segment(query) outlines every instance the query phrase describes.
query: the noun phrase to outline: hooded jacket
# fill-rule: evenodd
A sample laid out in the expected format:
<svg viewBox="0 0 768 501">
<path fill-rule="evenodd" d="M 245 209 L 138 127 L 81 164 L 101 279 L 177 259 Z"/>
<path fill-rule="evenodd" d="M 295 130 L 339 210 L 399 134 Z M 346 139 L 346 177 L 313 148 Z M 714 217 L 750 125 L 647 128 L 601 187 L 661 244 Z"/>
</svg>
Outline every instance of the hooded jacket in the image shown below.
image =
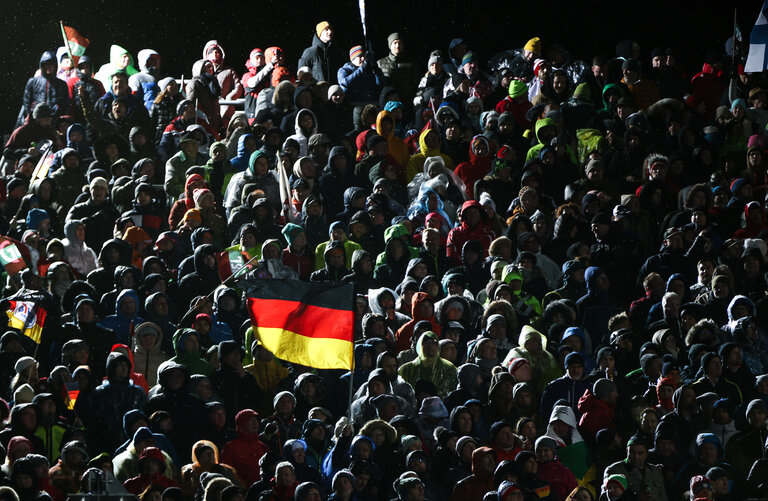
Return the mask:
<svg viewBox="0 0 768 501">
<path fill-rule="evenodd" d="M 582 430 L 589 436 L 596 436 L 597 432 L 603 429 L 615 429 L 614 417 L 616 405 L 612 406 L 595 396 L 588 388 L 578 401 L 578 410 L 582 415 L 579 424 Z"/>
<path fill-rule="evenodd" d="M 428 157 L 439 156 L 443 159 L 445 167 L 453 172 L 455 165 L 451 157 L 440 152 L 440 145 L 435 149 L 429 149 L 426 143 L 426 137 L 432 129 L 425 129 L 419 136 L 419 152 L 410 157 L 407 165 L 406 174 L 406 178 L 408 182 L 412 181 L 416 175 L 422 172 L 424 163 Z"/>
<path fill-rule="evenodd" d="M 482 471 L 482 460 L 484 456 L 491 455 L 495 455 L 493 450 L 489 447 L 478 447 L 472 454 L 472 475 L 462 480 L 457 483 L 450 498 L 451 501 L 482 501 L 486 492 L 492 491 L 494 487 L 493 474 Z M 494 456 L 494 463 L 497 461 Z"/>
<path fill-rule="evenodd" d="M 110 48 L 110 60 L 99 68 L 99 70 L 94 73 L 94 78 L 95 78 L 103 83 L 105 89 L 111 88 L 111 77 L 115 72 L 119 71 L 119 64 L 123 54 L 127 54 L 129 57 L 128 65 L 123 69 L 129 78 L 138 73 L 138 71 L 135 67 L 135 61 L 132 55 L 126 50 L 117 44 L 113 44 Z"/>
<path fill-rule="evenodd" d="M 315 252 L 317 262 L 317 257 L 322 252 L 324 263 L 324 268 L 318 268 L 316 262 L 316 270 L 310 276 L 310 281 L 339 281 L 351 271 L 344 264 L 338 269 L 331 269 L 329 263 L 329 255 L 332 250 L 342 250 L 344 254 L 344 263 L 348 263 L 351 257 L 347 244 L 358 246 L 352 252 L 359 249 L 359 245 L 347 239 L 344 243 L 336 241 L 330 241 L 327 243 L 319 244 Z"/>
<path fill-rule="evenodd" d="M 76 233 L 77 228 L 84 223 L 78 220 L 69 220 L 64 227 L 64 232 L 66 237 L 63 241 L 66 259 L 69 263 L 77 272 L 80 276 L 84 277 L 97 268 L 97 258 L 95 252 L 85 244 L 85 242 L 77 238 Z"/>
<path fill-rule="evenodd" d="M 134 93 L 143 97 L 144 105 L 149 112 L 155 99 L 160 92 L 157 82 L 157 68 L 152 67 L 148 67 L 149 59 L 155 55 L 160 56 L 157 52 L 152 49 L 142 49 L 137 53 L 140 71 L 129 77 L 129 85 Z"/>
<path fill-rule="evenodd" d="M 288 137 L 287 139 L 292 139 L 298 142 L 299 146 L 299 156 L 303 157 L 308 155 L 308 142 L 310 137 L 317 132 L 318 123 L 315 115 L 313 111 L 305 108 L 298 111 L 296 114 L 294 126 L 294 134 Z M 308 134 L 305 134 L 300 127 L 300 119 L 305 114 L 311 115 L 313 122 L 312 128 Z"/>
<path fill-rule="evenodd" d="M 161 410 L 168 412 L 171 416 L 174 423 L 174 431 L 167 435 L 181 457 L 188 457 L 193 443 L 198 438 L 203 426 L 203 422 L 206 416 L 204 401 L 189 391 L 189 376 L 191 372 L 187 367 L 172 360 L 164 363 L 158 368 L 158 386 L 153 389 L 153 393 L 146 407 L 146 415 L 150 416 L 155 412 Z M 172 370 L 180 371 L 183 376 L 182 385 L 177 389 L 170 389 L 167 383 Z"/>
<path fill-rule="evenodd" d="M 562 372 L 557 363 L 553 355 L 546 350 L 547 342 L 546 337 L 534 328 L 528 325 L 524 325 L 521 330 L 518 339 L 518 346 L 510 351 L 505 359 L 502 363 L 503 366 L 508 366 L 512 358 L 525 358 L 531 364 L 533 377 L 532 380 L 537 381 L 536 388 L 539 392 L 543 391 L 548 382 L 561 376 Z M 525 348 L 525 344 L 534 336 L 540 337 L 542 345 L 542 351 L 536 356 Z"/>
<path fill-rule="evenodd" d="M 225 444 L 221 456 L 221 462 L 230 465 L 235 469 L 245 485 L 250 485 L 261 479 L 259 467 L 259 459 L 269 450 L 266 444 L 260 440 L 258 435 L 247 432 L 247 423 L 253 418 L 258 419 L 258 413 L 250 409 L 244 409 L 237 413 L 235 420 L 237 438 Z"/>
<path fill-rule="evenodd" d="M 318 180 L 315 192 L 321 195 L 323 199 L 325 211 L 329 214 L 336 214 L 340 212 L 344 209 L 341 203 L 346 189 L 361 184 L 353 172 L 354 165 L 345 148 L 341 146 L 334 146 L 329 153 L 328 160 L 322 174 Z M 342 173 L 335 164 L 336 160 L 342 157 L 346 160 L 346 167 Z"/>
<path fill-rule="evenodd" d="M 557 449 L 556 453 L 564 465 L 570 469 L 578 480 L 583 478 L 593 462 L 591 455 L 584 441 L 577 428 L 577 422 L 574 411 L 570 406 L 562 405 L 556 405 L 552 411 L 547 428 L 546 436 L 554 439 L 557 443 Z M 560 420 L 571 428 L 567 437 L 561 437 L 554 431 L 553 422 Z"/>
<path fill-rule="evenodd" d="M 471 208 L 477 209 L 480 214 L 480 219 L 475 227 L 471 227 L 463 220 L 460 226 L 454 228 L 449 232 L 446 247 L 446 253 L 449 258 L 453 258 L 456 263 L 460 264 L 460 256 L 462 252 L 464 244 L 469 241 L 477 241 L 481 246 L 483 251 L 483 255 L 479 257 L 479 261 L 488 256 L 488 250 L 492 241 L 495 239 L 495 235 L 491 229 L 488 220 L 488 215 L 484 208 L 476 200 L 468 200 L 462 204 L 461 213 Z"/>
<path fill-rule="evenodd" d="M 444 399 L 452 390 L 456 388 L 458 382 L 457 375 L 457 370 L 455 366 L 446 360 L 441 358 L 438 353 L 434 358 L 427 358 L 424 352 L 423 345 L 425 339 L 430 338 L 437 341 L 439 336 L 433 332 L 427 331 L 420 336 L 416 345 L 417 359 L 402 365 L 398 371 L 405 381 L 415 387 L 417 379 L 425 379 L 435 384 L 440 398 Z"/>
<path fill-rule="evenodd" d="M 116 339 L 119 343 L 128 344 L 131 334 L 131 329 L 136 327 L 145 321 L 144 319 L 138 316 L 142 303 L 140 303 L 138 294 L 132 289 L 124 289 L 118 296 L 115 307 L 115 314 L 107 317 L 101 322 L 101 326 L 110 329 L 115 333 Z M 120 304 L 128 299 L 132 299 L 135 303 L 136 307 L 134 315 L 130 317 L 125 316 L 121 311 Z"/>
<path fill-rule="evenodd" d="M 154 386 L 157 382 L 157 371 L 160 365 L 169 358 L 162 350 L 164 336 L 162 328 L 156 324 L 151 322 L 144 322 L 136 327 L 134 335 L 132 339 L 132 351 L 134 355 L 134 370 L 145 377 L 150 387 Z M 144 336 L 153 336 L 155 340 L 154 346 L 148 350 L 145 349 L 141 341 Z"/>
<path fill-rule="evenodd" d="M 492 166 L 492 160 L 490 143 L 486 137 L 482 135 L 475 135 L 470 142 L 469 153 L 469 161 L 460 163 L 453 172 L 462 180 L 466 188 L 466 196 L 468 200 L 474 199 L 475 195 L 474 190 L 475 182 L 481 179 L 491 172 Z M 487 152 L 485 156 L 480 156 L 474 151 L 479 143 L 485 144 Z"/>
<path fill-rule="evenodd" d="M 198 374 L 208 376 L 214 371 L 208 362 L 202 358 L 202 354 L 199 348 L 197 351 L 189 351 L 184 348 L 186 337 L 191 335 L 197 337 L 199 342 L 199 336 L 197 332 L 192 329 L 178 329 L 173 337 L 173 344 L 176 355 L 170 361 L 184 366 L 191 375 Z M 198 343 L 199 347 L 202 344 Z"/>
<path fill-rule="evenodd" d="M 147 394 L 130 380 L 130 368 L 125 379 L 120 380 L 115 377 L 116 364 L 123 363 L 132 366 L 128 356 L 118 352 L 111 352 L 107 358 L 106 366 L 107 378 L 102 384 L 95 389 L 91 395 L 91 406 L 93 413 L 85 420 L 89 430 L 93 429 L 102 441 L 96 442 L 103 444 L 106 449 L 113 450 L 127 438 L 122 426 L 122 419 L 125 413 L 133 409 L 144 410 L 147 403 Z M 112 447 L 105 447 L 108 443 Z M 87 421 L 91 421 L 89 426 Z"/>
<path fill-rule="evenodd" d="M 31 115 L 36 105 L 42 103 L 49 105 L 54 116 L 66 115 L 69 110 L 69 93 L 66 83 L 57 77 L 55 70 L 51 76 L 46 76 L 43 70 L 44 64 L 49 63 L 56 64 L 56 58 L 54 53 L 50 51 L 46 51 L 42 55 L 39 62 L 39 67 L 41 71 L 41 76 L 29 78 L 25 87 L 23 96 L 24 112 L 25 116 Z"/>
<path fill-rule="evenodd" d="M 434 314 L 428 317 L 419 313 L 420 305 L 425 302 L 429 301 L 434 305 L 434 301 L 426 292 L 417 292 L 413 297 L 411 301 L 411 320 L 398 329 L 396 333 L 397 347 L 399 351 L 404 351 L 409 349 L 412 343 L 411 339 L 413 335 L 414 327 L 419 321 L 426 320 L 430 322 L 432 326 L 432 331 L 439 336 L 441 332 L 441 327 L 435 318 Z"/>
<path fill-rule="evenodd" d="M 408 149 L 403 140 L 395 135 L 395 131 L 396 125 L 394 116 L 388 111 L 383 110 L 378 113 L 376 120 L 376 132 L 387 140 L 388 148 L 388 154 L 397 162 L 396 166 L 399 178 L 401 182 L 405 182 L 405 171 L 410 157 Z M 382 120 L 389 119 L 392 123 L 392 128 L 389 133 L 385 135 L 381 126 Z"/>
</svg>

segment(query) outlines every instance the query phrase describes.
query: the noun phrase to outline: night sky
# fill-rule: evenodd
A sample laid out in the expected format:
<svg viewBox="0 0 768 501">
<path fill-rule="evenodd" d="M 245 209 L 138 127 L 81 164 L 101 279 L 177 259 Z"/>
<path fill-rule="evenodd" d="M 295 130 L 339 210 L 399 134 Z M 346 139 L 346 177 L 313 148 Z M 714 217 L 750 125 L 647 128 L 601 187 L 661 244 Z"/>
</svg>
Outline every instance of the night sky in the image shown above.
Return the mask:
<svg viewBox="0 0 768 501">
<path fill-rule="evenodd" d="M 163 57 L 163 74 L 190 76 L 192 64 L 201 57 L 202 47 L 208 39 L 217 39 L 225 49 L 228 63 L 241 73 L 245 70 L 243 65 L 253 47 L 281 46 L 292 72 L 303 49 L 310 44 L 315 24 L 321 20 L 329 20 L 335 27 L 337 40 L 345 50 L 363 40 L 356 0 L 216 2 L 184 2 L 177 0 L 137 1 L 61 0 L 20 2 L 8 0 L 15 5 L 0 19 L 0 59 L 5 69 L 4 88 L 0 95 L 0 132 L 10 133 L 21 103 L 24 85 L 37 67 L 41 52 L 63 45 L 58 24 L 59 20 L 75 28 L 92 42 L 87 52 L 95 61 L 95 69 L 107 61 L 110 44 L 117 43 L 135 55 L 143 48 L 155 48 Z M 404 34 L 408 53 L 426 65 L 428 53 L 437 47 L 445 52 L 450 38 L 463 36 L 484 61 L 500 50 L 520 47 L 532 36 L 541 36 L 546 52 L 547 42 L 562 41 L 574 57 L 589 61 L 595 53 L 614 57 L 616 42 L 627 39 L 639 41 L 644 60 L 655 46 L 674 46 L 690 75 L 699 71 L 705 51 L 711 47 L 721 48 L 732 32 L 734 7 L 738 7 L 739 23 L 746 39 L 761 7 L 762 1 L 682 2 L 678 1 L 614 2 L 495 2 L 443 0 L 368 0 L 368 32 L 378 58 L 387 55 L 386 36 L 394 30 Z"/>
</svg>

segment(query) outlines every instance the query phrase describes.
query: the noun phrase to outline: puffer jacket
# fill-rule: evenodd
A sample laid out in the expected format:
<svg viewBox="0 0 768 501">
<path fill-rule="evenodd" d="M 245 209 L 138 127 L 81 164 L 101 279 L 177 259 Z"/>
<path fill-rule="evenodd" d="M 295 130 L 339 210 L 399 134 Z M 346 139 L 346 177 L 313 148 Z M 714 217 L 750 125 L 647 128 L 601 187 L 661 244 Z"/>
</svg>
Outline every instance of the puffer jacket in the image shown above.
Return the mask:
<svg viewBox="0 0 768 501">
<path fill-rule="evenodd" d="M 39 64 L 42 76 L 30 78 L 25 87 L 23 97 L 24 112 L 25 116 L 30 115 L 37 104 L 44 103 L 49 105 L 54 116 L 66 115 L 68 113 L 70 101 L 68 88 L 65 82 L 57 77 L 55 73 L 47 77 L 43 71 L 43 67 L 45 63 L 52 63 L 56 64 L 56 56 L 52 51 L 47 51 L 42 54 Z"/>
<path fill-rule="evenodd" d="M 338 47 L 338 42 L 332 41 L 326 43 L 322 42 L 316 34 L 313 34 L 312 45 L 304 50 L 298 62 L 298 67 L 307 66 L 312 73 L 313 77 L 316 81 L 326 81 L 332 84 L 336 84 L 337 74 L 337 69 L 344 63 L 344 56 L 342 52 Z"/>
</svg>

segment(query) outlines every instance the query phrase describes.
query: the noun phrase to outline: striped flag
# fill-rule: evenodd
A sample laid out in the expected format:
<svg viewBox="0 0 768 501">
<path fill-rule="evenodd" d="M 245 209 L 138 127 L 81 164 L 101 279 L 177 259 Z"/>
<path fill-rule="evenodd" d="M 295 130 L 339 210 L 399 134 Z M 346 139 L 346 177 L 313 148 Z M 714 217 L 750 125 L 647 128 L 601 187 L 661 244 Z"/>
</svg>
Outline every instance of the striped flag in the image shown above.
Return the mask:
<svg viewBox="0 0 768 501">
<path fill-rule="evenodd" d="M 77 66 L 79 59 L 79 57 L 84 55 L 85 51 L 89 44 L 89 40 L 82 36 L 78 31 L 73 28 L 66 26 L 61 23 L 62 35 L 71 55 L 73 67 Z"/>
<path fill-rule="evenodd" d="M 267 279 L 243 281 L 239 286 L 247 291 L 249 311 L 254 331 L 265 347 L 277 357 L 286 361 L 320 369 L 353 369 L 353 339 L 354 325 L 353 306 L 354 290 L 351 284 L 312 283 L 290 280 Z"/>
<path fill-rule="evenodd" d="M 75 406 L 77 399 L 79 395 L 79 384 L 76 380 L 72 382 L 66 382 L 62 388 L 62 394 L 65 404 L 66 408 L 69 410 L 73 410 Z"/>
<path fill-rule="evenodd" d="M 19 301 L 11 300 L 9 303 L 9 308 L 6 312 L 9 319 L 7 327 L 19 330 L 24 335 L 30 338 L 34 341 L 39 344 L 47 312 L 42 307 L 38 306 L 32 301 Z"/>
<path fill-rule="evenodd" d="M 757 73 L 768 69 L 768 0 L 764 0 L 762 7 L 750 36 L 750 45 L 747 59 L 744 70 L 747 73 Z"/>
</svg>

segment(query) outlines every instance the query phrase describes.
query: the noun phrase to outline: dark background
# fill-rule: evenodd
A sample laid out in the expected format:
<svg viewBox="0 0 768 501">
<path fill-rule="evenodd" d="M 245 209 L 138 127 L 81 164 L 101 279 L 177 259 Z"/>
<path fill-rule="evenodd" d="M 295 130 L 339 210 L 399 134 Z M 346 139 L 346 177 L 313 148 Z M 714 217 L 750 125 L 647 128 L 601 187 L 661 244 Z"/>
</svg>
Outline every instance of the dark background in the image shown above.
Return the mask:
<svg viewBox="0 0 768 501">
<path fill-rule="evenodd" d="M 192 64 L 200 58 L 205 41 L 216 38 L 225 49 L 228 63 L 240 73 L 245 72 L 244 63 L 253 47 L 281 46 L 291 71 L 295 71 L 300 52 L 310 44 L 316 22 L 328 19 L 335 27 L 336 39 L 345 50 L 363 40 L 356 0 L 216 2 L 196 2 L 175 0 L 103 2 L 99 0 L 34 1 L 17 3 L 0 18 L 0 62 L 5 69 L 0 99 L 0 133 L 10 133 L 20 107 L 24 85 L 37 67 L 41 52 L 63 46 L 58 20 L 73 27 L 91 41 L 87 53 L 95 60 L 95 69 L 107 62 L 110 44 L 117 43 L 135 55 L 143 48 L 153 48 L 163 56 L 162 73 L 175 76 L 190 76 Z M 521 47 L 530 37 L 539 36 L 545 45 L 555 41 L 563 42 L 574 57 L 590 62 L 595 53 L 614 57 L 616 43 L 629 38 L 640 43 L 644 64 L 654 46 L 673 46 L 678 52 L 680 61 L 692 75 L 699 71 L 704 55 L 709 48 L 723 49 L 725 40 L 732 35 L 735 7 L 743 35 L 746 41 L 763 3 L 759 0 L 704 2 L 646 0 L 642 2 L 555 2 L 549 1 L 505 2 L 418 0 L 367 0 L 367 28 L 378 58 L 387 55 L 386 35 L 398 30 L 405 39 L 407 53 L 425 64 L 430 51 L 437 48 L 445 52 L 451 37 L 463 36 L 484 61 L 500 50 Z"/>
</svg>

